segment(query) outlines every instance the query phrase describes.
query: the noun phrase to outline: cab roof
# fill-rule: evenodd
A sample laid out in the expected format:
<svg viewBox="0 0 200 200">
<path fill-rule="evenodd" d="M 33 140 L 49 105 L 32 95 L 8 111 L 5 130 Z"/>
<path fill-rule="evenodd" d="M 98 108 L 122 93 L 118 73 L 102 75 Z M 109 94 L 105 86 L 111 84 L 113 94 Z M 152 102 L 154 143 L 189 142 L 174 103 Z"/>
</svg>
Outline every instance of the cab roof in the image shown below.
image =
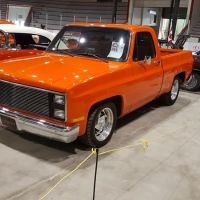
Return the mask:
<svg viewBox="0 0 200 200">
<path fill-rule="evenodd" d="M 145 28 L 146 29 L 151 29 L 150 27 L 146 26 L 137 25 L 125 24 L 119 24 L 103 23 L 94 23 L 80 22 L 76 22 L 74 23 L 68 24 L 66 25 L 75 26 L 89 26 L 100 27 L 104 27 L 117 28 L 126 29 L 131 31 L 136 30 L 140 30 Z"/>
</svg>

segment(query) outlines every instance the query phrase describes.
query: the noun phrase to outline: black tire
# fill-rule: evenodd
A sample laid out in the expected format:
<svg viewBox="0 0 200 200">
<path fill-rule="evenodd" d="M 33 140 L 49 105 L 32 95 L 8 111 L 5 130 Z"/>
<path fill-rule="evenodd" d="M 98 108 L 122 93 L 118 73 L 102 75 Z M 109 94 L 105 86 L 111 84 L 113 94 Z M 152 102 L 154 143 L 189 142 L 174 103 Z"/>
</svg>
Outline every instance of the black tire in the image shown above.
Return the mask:
<svg viewBox="0 0 200 200">
<path fill-rule="evenodd" d="M 171 90 L 167 93 L 161 96 L 161 98 L 160 98 L 162 103 L 167 106 L 169 106 L 173 105 L 176 101 L 178 97 L 180 89 L 180 79 L 177 77 L 176 76 L 172 84 Z M 177 86 L 178 87 L 176 97 L 175 95 L 173 96 L 172 97 L 173 87 L 176 82 Z"/>
<path fill-rule="evenodd" d="M 190 91 L 195 91 L 199 89 L 200 89 L 200 74 L 196 72 L 193 72 L 190 77 L 189 80 L 184 83 L 181 87 L 183 89 Z"/>
<path fill-rule="evenodd" d="M 89 115 L 85 134 L 79 138 L 82 143 L 88 146 L 92 147 L 99 148 L 107 144 L 110 140 L 112 136 L 116 125 L 117 119 L 117 110 L 115 104 L 111 103 L 106 103 L 96 107 L 91 111 Z M 95 125 L 98 119 L 99 114 L 105 109 L 110 109 L 108 110 L 112 111 L 113 117 L 113 121 L 112 128 L 109 134 L 105 140 L 101 141 L 99 141 L 96 137 L 96 132 Z"/>
</svg>

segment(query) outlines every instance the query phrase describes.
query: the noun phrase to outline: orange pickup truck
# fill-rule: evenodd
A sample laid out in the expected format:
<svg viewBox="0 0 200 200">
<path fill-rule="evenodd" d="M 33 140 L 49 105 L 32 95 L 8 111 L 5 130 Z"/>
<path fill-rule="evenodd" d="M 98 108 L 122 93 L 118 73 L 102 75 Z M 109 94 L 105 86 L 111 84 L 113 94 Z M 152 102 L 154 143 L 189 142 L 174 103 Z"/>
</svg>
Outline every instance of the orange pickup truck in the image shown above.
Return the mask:
<svg viewBox="0 0 200 200">
<path fill-rule="evenodd" d="M 40 51 L 35 49 L 31 50 L 19 50 L 5 49 L 7 50 L 0 49 L 0 61 L 9 59 L 14 58 L 22 57 L 27 56 L 39 55 L 42 52 Z"/>
<path fill-rule="evenodd" d="M 193 60 L 191 52 L 187 51 L 160 49 L 156 35 L 151 27 L 116 24 L 99 24 L 79 23 L 65 26 L 52 42 L 47 50 L 39 55 L 27 56 L 22 58 L 18 58 L 6 60 L 0 62 L 0 122 L 2 126 L 19 131 L 23 131 L 61 141 L 68 143 L 74 141 L 79 137 L 85 144 L 95 147 L 100 147 L 106 144 L 111 138 L 116 125 L 117 119 L 129 113 L 155 99 L 160 98 L 166 105 L 170 105 L 174 104 L 178 96 L 180 83 L 186 81 L 191 73 Z"/>
</svg>

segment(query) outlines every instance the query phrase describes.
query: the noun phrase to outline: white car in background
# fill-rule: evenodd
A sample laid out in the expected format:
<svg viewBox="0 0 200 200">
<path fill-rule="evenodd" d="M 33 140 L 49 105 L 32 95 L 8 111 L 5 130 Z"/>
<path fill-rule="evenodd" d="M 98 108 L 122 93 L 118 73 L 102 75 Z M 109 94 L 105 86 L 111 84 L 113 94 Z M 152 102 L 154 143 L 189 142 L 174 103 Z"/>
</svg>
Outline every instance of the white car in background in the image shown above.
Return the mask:
<svg viewBox="0 0 200 200">
<path fill-rule="evenodd" d="M 45 30 L 38 28 L 24 26 L 20 26 L 13 24 L 1 24 L 0 22 L 0 48 L 3 49 L 17 48 L 18 49 L 34 49 L 45 50 L 49 45 L 56 35 L 57 34 L 46 30 Z M 5 45 L 4 43 L 5 40 Z"/>
</svg>

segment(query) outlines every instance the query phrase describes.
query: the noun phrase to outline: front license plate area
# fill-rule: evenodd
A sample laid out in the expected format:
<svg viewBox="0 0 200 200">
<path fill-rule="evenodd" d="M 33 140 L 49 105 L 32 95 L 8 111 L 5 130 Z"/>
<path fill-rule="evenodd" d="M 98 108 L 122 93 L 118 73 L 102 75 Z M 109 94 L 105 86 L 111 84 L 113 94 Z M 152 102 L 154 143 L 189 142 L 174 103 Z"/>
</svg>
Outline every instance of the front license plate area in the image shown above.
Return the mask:
<svg viewBox="0 0 200 200">
<path fill-rule="evenodd" d="M 16 121 L 13 119 L 8 117 L 2 116 L 0 116 L 0 120 L 3 126 L 7 127 L 8 128 L 13 130 L 17 130 Z"/>
</svg>

